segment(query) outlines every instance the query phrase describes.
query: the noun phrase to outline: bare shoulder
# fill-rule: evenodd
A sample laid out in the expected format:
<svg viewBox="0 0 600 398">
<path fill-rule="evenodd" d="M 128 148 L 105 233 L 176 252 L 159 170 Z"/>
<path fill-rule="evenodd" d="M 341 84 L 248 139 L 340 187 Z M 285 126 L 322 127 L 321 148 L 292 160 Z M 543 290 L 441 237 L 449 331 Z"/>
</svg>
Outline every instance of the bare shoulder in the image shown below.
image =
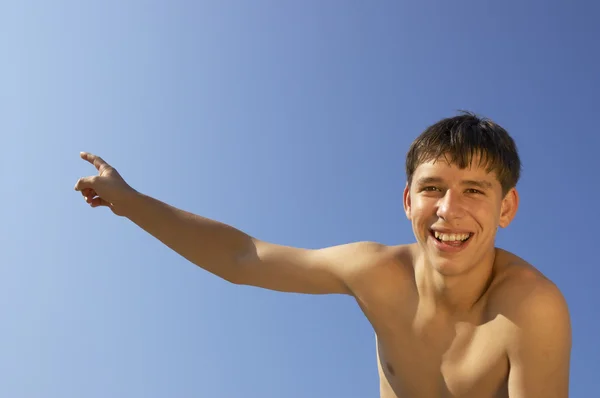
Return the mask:
<svg viewBox="0 0 600 398">
<path fill-rule="evenodd" d="M 568 309 L 566 301 L 562 293 L 556 285 L 534 266 L 521 258 L 507 251 L 499 250 L 497 258 L 498 275 L 494 287 L 490 290 L 489 305 L 516 322 L 521 322 L 522 318 L 530 319 L 533 312 L 543 311 L 545 313 L 553 312 L 554 316 L 562 318 L 568 315 Z"/>
<path fill-rule="evenodd" d="M 360 242 L 347 247 L 345 255 L 351 256 L 353 265 L 352 271 L 348 276 L 347 283 L 351 290 L 364 292 L 372 287 L 377 287 L 377 291 L 384 293 L 387 286 L 397 291 L 401 283 L 412 281 L 414 277 L 413 266 L 412 268 L 414 251 L 413 245 L 399 245 L 391 246 L 373 242 Z"/>
<path fill-rule="evenodd" d="M 376 242 L 370 241 L 361 241 L 333 246 L 322 249 L 318 249 L 321 253 L 330 257 L 334 257 L 355 263 L 365 270 L 373 269 L 392 262 L 399 261 L 404 261 L 412 255 L 409 245 L 405 245 L 391 246 Z"/>
<path fill-rule="evenodd" d="M 571 326 L 569 311 L 565 298 L 557 286 L 532 265 L 509 253 L 503 252 L 498 256 L 505 264 L 498 264 L 499 272 L 497 284 L 491 289 L 487 306 L 505 320 L 504 341 L 510 366 L 508 382 L 510 396 L 538 396 L 562 398 L 568 396 L 570 357 L 572 343 Z"/>
<path fill-rule="evenodd" d="M 359 254 L 370 257 L 369 258 L 380 261 L 398 259 L 404 258 L 413 254 L 409 245 L 395 245 L 391 246 L 376 242 L 368 241 L 363 241 L 346 245 L 348 253 Z"/>
</svg>

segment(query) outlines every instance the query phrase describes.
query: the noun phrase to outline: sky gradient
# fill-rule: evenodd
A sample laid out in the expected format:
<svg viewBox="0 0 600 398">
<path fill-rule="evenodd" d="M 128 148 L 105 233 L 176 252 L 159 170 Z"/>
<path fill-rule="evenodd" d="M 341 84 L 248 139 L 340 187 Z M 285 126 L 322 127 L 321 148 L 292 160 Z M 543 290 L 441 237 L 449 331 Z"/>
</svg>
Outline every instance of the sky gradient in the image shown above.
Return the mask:
<svg viewBox="0 0 600 398">
<path fill-rule="evenodd" d="M 362 239 L 397 245 L 415 241 L 403 211 L 404 157 L 412 140 L 431 123 L 467 108 L 503 125 L 515 137 L 523 162 L 520 209 L 513 224 L 498 234 L 498 245 L 530 261 L 559 286 L 570 305 L 573 327 L 571 397 L 600 396 L 597 378 L 600 332 L 597 246 L 599 141 L 597 127 L 600 57 L 600 6 L 594 2 L 522 1 L 399 2 L 315 1 L 171 1 L 37 2 L 25 0 L 0 5 L 0 78 L 2 215 L 5 227 L 0 229 L 0 396 L 13 398 L 199 397 L 377 397 L 378 390 L 373 330 L 349 297 L 293 295 L 231 285 L 195 267 L 129 222 L 105 209 L 90 209 L 72 188 L 79 177 L 94 174 L 93 167 L 79 159 L 80 150 L 95 153 L 114 165 L 134 188 L 171 204 L 230 224 L 258 238 L 288 245 L 317 248 Z"/>
</svg>

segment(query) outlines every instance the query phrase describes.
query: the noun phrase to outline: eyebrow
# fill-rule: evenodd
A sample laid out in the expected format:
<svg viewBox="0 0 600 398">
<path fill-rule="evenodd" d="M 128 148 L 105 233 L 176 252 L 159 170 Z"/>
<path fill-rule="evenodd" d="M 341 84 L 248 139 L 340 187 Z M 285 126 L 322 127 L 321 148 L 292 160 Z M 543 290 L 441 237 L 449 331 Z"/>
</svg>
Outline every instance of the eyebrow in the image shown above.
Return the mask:
<svg viewBox="0 0 600 398">
<path fill-rule="evenodd" d="M 491 189 L 493 188 L 492 184 L 488 181 L 484 180 L 464 180 L 460 183 L 463 185 L 475 186 L 480 188 L 487 189 Z"/>
<path fill-rule="evenodd" d="M 489 181 L 483 180 L 462 180 L 460 185 L 475 186 L 484 189 L 492 189 L 493 185 Z M 429 184 L 443 184 L 443 179 L 438 177 L 423 177 L 417 180 L 417 184 L 421 186 Z"/>
<path fill-rule="evenodd" d="M 417 180 L 417 184 L 420 185 L 435 184 L 439 184 L 443 182 L 444 181 L 440 178 L 436 177 L 422 177 Z"/>
</svg>

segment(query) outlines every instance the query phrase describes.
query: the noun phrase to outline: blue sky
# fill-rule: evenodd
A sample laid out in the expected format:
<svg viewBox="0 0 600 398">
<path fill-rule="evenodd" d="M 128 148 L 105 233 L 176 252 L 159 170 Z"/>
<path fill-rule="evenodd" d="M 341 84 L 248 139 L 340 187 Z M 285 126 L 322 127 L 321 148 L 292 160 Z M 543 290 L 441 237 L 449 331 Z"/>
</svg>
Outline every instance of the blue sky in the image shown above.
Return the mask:
<svg viewBox="0 0 600 398">
<path fill-rule="evenodd" d="M 428 125 L 463 108 L 488 116 L 506 127 L 515 138 L 523 160 L 520 209 L 514 224 L 499 233 L 498 245 L 529 260 L 562 288 L 571 310 L 574 333 L 571 384 L 573 398 L 599 395 L 596 371 L 600 336 L 597 243 L 598 208 L 598 116 L 600 7 L 593 2 L 526 1 L 395 2 L 319 1 L 106 1 L 98 3 L 59 0 L 54 2 L 19 1 L 2 5 L 0 13 L 0 73 L 2 217 L 0 283 L 0 379 L 0 396 L 25 398 L 186 397 L 376 397 L 378 389 L 373 331 L 353 301 L 348 297 L 292 295 L 230 285 L 190 264 L 128 221 L 102 209 L 90 209 L 72 188 L 78 178 L 95 172 L 77 156 L 80 150 L 97 153 L 113 164 L 136 189 L 187 210 L 228 223 L 264 240 L 302 247 L 319 247 L 359 240 L 376 240 L 390 245 L 415 241 L 402 209 L 403 161 L 410 142 Z"/>
</svg>

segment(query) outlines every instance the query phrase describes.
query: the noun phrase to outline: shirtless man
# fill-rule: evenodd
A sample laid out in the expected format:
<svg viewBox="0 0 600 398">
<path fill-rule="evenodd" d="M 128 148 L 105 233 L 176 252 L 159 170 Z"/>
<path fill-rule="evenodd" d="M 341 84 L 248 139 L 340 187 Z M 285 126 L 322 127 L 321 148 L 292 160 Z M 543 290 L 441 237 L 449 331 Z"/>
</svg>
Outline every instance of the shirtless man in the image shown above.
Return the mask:
<svg viewBox="0 0 600 398">
<path fill-rule="evenodd" d="M 495 247 L 496 230 L 509 225 L 516 213 L 519 199 L 516 187 L 520 171 L 520 162 L 513 140 L 503 128 L 491 121 L 466 113 L 438 122 L 426 129 L 412 144 L 406 159 L 407 182 L 403 198 L 405 212 L 413 227 L 416 243 L 396 246 L 386 246 L 372 242 L 359 242 L 319 249 L 294 248 L 260 240 L 225 224 L 189 213 L 142 194 L 130 187 L 114 168 L 95 155 L 82 152 L 81 157 L 96 166 L 99 175 L 81 178 L 75 186 L 91 207 L 107 206 L 116 214 L 127 218 L 199 267 L 234 284 L 254 286 L 277 291 L 311 294 L 343 294 L 353 296 L 376 332 L 381 398 L 494 397 L 527 398 L 568 398 L 571 343 L 570 319 L 566 303 L 558 288 L 531 265 L 515 255 Z"/>
</svg>

